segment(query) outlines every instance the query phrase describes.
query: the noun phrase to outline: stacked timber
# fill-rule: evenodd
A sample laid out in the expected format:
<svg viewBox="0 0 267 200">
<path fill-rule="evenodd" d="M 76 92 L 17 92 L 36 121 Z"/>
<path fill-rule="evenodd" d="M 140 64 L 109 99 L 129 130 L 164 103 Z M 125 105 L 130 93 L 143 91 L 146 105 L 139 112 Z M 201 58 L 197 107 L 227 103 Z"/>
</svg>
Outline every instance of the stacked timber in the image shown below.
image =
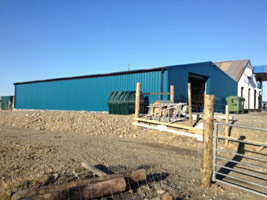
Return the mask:
<svg viewBox="0 0 267 200">
<path fill-rule="evenodd" d="M 108 174 L 94 167 L 89 166 L 85 163 L 81 163 L 83 167 L 89 170 L 98 177 L 87 180 L 79 180 L 59 185 L 53 185 L 45 186 L 40 188 L 36 188 L 29 190 L 24 190 L 18 191 L 11 196 L 11 200 L 20 200 L 24 199 L 39 200 L 52 200 L 75 199 L 91 199 L 100 198 L 105 196 L 109 196 L 114 194 L 126 191 L 126 186 L 130 181 L 137 182 L 146 180 L 146 173 L 144 169 L 135 170 L 119 174 Z"/>
</svg>

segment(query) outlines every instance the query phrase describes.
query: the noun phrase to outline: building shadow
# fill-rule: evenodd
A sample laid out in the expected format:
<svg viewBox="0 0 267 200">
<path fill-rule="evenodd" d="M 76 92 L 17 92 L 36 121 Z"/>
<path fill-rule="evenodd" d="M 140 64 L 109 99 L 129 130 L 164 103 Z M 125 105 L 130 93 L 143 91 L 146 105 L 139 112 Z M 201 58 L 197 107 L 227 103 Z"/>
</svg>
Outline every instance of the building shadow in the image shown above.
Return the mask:
<svg viewBox="0 0 267 200">
<path fill-rule="evenodd" d="M 229 126 L 229 137 L 231 137 L 232 133 L 232 129 L 235 127 Z M 239 120 L 232 120 L 230 124 L 233 124 Z"/>
<path fill-rule="evenodd" d="M 195 127 L 201 119 L 201 117 L 199 116 L 197 116 L 196 120 L 192 126 L 193 127 Z M 198 115 L 197 113 L 196 115 Z"/>
<path fill-rule="evenodd" d="M 227 168 L 231 168 L 232 169 L 237 165 L 239 164 L 235 162 L 242 162 L 240 161 L 244 158 L 243 157 L 242 155 L 236 155 L 230 160 L 232 161 L 228 161 L 224 166 L 219 169 L 218 173 L 222 173 L 220 174 L 216 174 L 216 179 L 222 180 L 233 170 L 227 169 Z M 238 146 L 237 151 L 238 154 L 243 154 L 245 153 L 245 149 L 244 148 L 245 144 L 241 142 Z M 244 140 L 245 138 L 245 136 L 242 136 L 238 139 L 240 140 Z M 228 167 L 226 168 L 224 168 L 224 167 Z M 223 174 L 225 175 L 222 175 Z"/>
</svg>

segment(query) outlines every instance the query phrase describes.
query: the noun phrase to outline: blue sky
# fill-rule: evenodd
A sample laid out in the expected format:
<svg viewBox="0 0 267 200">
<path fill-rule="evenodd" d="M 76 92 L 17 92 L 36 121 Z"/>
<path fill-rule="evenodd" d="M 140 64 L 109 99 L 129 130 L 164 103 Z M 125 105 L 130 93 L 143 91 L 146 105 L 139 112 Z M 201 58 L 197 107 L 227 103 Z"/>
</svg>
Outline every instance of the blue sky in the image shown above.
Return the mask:
<svg viewBox="0 0 267 200">
<path fill-rule="evenodd" d="M 131 69 L 138 69 L 207 61 L 219 61 L 250 58 L 253 65 L 267 65 L 267 0 L 148 0 L 137 0 L 133 1 L 117 0 L 17 0 L 0 0 L 0 96 L 13 94 L 14 89 L 13 82 L 100 73 L 128 70 L 128 62 Z M 265 91 L 264 97 L 267 101 L 267 84 L 264 83 Z"/>
</svg>

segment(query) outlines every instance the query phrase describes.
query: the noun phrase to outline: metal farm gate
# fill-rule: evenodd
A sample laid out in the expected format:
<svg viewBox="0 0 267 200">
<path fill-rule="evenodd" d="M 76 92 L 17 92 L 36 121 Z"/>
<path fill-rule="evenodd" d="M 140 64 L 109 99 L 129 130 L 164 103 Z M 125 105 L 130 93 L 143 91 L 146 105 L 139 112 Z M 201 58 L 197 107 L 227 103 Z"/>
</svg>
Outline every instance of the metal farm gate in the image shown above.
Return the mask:
<svg viewBox="0 0 267 200">
<path fill-rule="evenodd" d="M 215 125 L 213 141 L 214 142 L 213 149 L 213 181 L 219 182 L 257 194 L 267 198 L 267 154 L 262 151 L 267 147 L 266 139 L 267 137 L 267 128 L 261 128 L 249 127 L 231 124 L 221 123 L 216 123 Z M 225 128 L 230 130 L 235 129 L 241 134 L 238 137 L 234 136 L 229 137 L 221 134 Z M 246 137 L 251 136 L 257 139 L 256 134 L 261 134 L 259 138 L 264 138 L 257 141 L 252 140 Z M 228 141 L 230 142 L 230 145 L 227 145 Z M 247 136 L 244 136 L 245 133 Z"/>
</svg>

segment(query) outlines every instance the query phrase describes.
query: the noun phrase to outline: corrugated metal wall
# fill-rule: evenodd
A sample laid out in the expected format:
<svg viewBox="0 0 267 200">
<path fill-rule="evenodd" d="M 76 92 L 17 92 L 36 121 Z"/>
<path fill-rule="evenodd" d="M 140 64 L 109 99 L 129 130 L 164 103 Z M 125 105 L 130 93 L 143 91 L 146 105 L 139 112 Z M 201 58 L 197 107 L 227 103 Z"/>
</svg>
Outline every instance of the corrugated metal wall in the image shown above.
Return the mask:
<svg viewBox="0 0 267 200">
<path fill-rule="evenodd" d="M 153 72 L 119 75 L 111 76 L 80 79 L 32 83 L 15 85 L 16 98 L 15 101 L 15 108 L 20 109 L 38 109 L 61 110 L 78 110 L 101 111 L 108 111 L 107 101 L 108 103 L 109 94 L 113 91 L 135 91 L 136 87 L 136 82 L 141 82 L 141 92 L 160 92 L 161 88 L 161 77 L 162 71 L 153 71 Z M 168 82 L 168 73 L 167 69 L 164 73 L 163 93 L 169 91 Z M 149 101 L 150 103 L 159 98 L 159 96 L 149 96 Z"/>
<path fill-rule="evenodd" d="M 189 73 L 192 73 L 208 77 L 206 88 L 206 94 L 211 94 L 215 95 L 215 111 L 220 112 L 224 112 L 226 103 L 225 98 L 231 95 L 237 96 L 237 83 L 234 81 L 227 75 L 211 62 L 206 62 L 202 63 L 191 64 L 172 66 L 168 68 L 169 73 L 169 85 L 175 85 L 175 101 L 187 101 L 187 89 L 188 77 Z"/>
<path fill-rule="evenodd" d="M 108 103 L 109 94 L 113 91 L 135 91 L 136 87 L 136 82 L 141 82 L 141 92 L 161 92 L 161 81 L 162 71 L 153 71 L 151 72 L 147 72 L 99 77 L 79 79 L 66 80 L 20 84 L 15 85 L 15 108 L 20 109 L 40 109 L 63 110 L 77 110 L 100 111 L 108 111 L 107 101 Z M 237 95 L 237 83 L 211 62 L 207 62 L 203 63 L 189 64 L 184 65 L 170 66 L 164 73 L 163 92 L 169 92 L 169 85 L 175 85 L 175 101 L 187 101 L 187 92 L 188 74 L 191 73 L 209 77 L 208 78 L 206 88 L 207 94 L 213 94 L 216 96 L 215 103 L 215 110 L 218 112 L 223 112 L 225 107 L 225 98 L 231 95 Z M 160 99 L 160 95 L 156 96 L 149 96 L 149 104 L 156 100 Z M 164 96 L 163 100 L 170 97 Z"/>
</svg>

